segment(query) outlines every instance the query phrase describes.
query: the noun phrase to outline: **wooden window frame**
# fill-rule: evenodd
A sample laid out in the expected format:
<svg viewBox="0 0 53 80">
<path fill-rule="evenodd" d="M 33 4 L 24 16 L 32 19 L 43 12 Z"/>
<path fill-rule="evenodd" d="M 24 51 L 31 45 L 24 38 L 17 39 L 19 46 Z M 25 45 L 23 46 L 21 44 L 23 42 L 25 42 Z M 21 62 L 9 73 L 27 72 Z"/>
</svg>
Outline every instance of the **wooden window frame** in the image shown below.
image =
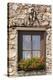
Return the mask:
<svg viewBox="0 0 53 80">
<path fill-rule="evenodd" d="M 42 57 L 44 55 L 44 58 L 46 53 L 46 48 L 45 47 L 46 47 L 45 44 L 46 41 L 45 41 L 45 31 L 33 31 L 31 30 L 31 31 L 24 31 L 23 29 L 22 31 L 18 31 L 18 61 L 20 61 L 20 59 L 22 59 L 22 46 L 23 44 L 22 44 L 22 36 L 23 34 L 25 35 L 25 34 L 30 34 L 32 36 L 32 35 L 40 35 L 41 36 L 42 35 L 42 38 L 44 38 L 43 41 L 40 44 L 43 44 L 43 46 L 41 45 L 42 47 L 41 47 L 43 49 L 44 52 L 44 54 L 41 53 L 41 56 L 40 57 Z M 31 57 L 32 57 L 32 50 L 30 50 L 31 51 Z M 38 34 L 35 34 L 38 33 Z M 44 33 L 42 34 L 42 33 Z M 44 36 L 43 35 L 44 34 Z M 20 45 L 22 45 L 20 46 Z M 35 50 L 35 51 L 37 51 Z M 31 38 L 32 39 L 32 38 Z M 32 45 L 32 44 L 31 45 Z M 31 47 L 32 47 L 32 46 Z M 43 48 L 42 47 L 43 47 Z M 28 51 L 28 50 L 27 51 Z M 34 51 L 34 50 L 33 50 Z"/>
</svg>

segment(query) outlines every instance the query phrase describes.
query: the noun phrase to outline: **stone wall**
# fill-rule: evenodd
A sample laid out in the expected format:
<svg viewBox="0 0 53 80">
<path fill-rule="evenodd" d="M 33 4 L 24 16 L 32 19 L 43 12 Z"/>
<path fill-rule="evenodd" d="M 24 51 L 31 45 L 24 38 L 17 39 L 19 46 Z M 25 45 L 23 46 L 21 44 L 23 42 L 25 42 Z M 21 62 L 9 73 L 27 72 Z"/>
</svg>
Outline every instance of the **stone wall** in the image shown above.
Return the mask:
<svg viewBox="0 0 53 80">
<path fill-rule="evenodd" d="M 8 57 L 8 75 L 17 75 L 18 74 L 17 69 L 17 65 L 18 53 L 17 49 L 18 51 L 18 32 L 17 32 L 19 27 L 20 27 L 22 31 L 24 27 L 30 28 L 34 28 L 34 29 L 38 28 L 42 29 L 40 28 L 45 28 L 46 30 L 46 74 L 51 74 L 52 70 L 52 60 L 51 45 L 51 36 L 52 32 L 51 34 L 52 29 L 51 24 L 51 6 L 49 5 L 42 5 L 28 4 L 24 4 L 18 3 L 20 4 L 14 3 L 9 3 L 8 6 L 8 32 L 9 30 L 8 35 L 9 35 L 8 38 L 8 42 L 9 40 L 8 45 L 8 52 L 9 50 Z M 32 16 L 33 14 L 32 18 L 30 15 L 31 15 L 31 11 L 33 9 L 35 14 L 35 12 L 36 12 L 35 16 L 33 13 Z"/>
</svg>

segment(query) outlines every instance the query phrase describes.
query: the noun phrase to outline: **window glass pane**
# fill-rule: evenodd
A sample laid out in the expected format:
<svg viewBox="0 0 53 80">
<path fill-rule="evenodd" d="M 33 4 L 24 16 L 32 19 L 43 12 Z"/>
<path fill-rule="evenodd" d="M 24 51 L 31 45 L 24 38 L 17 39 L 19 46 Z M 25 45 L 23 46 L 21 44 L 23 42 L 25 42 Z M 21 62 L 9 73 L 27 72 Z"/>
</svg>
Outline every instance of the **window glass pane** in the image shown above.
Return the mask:
<svg viewBox="0 0 53 80">
<path fill-rule="evenodd" d="M 31 35 L 23 35 L 23 50 L 31 50 Z"/>
<path fill-rule="evenodd" d="M 23 59 L 26 59 L 31 58 L 31 51 L 23 51 Z"/>
<path fill-rule="evenodd" d="M 33 51 L 32 54 L 33 52 L 33 57 L 40 57 L 40 51 Z"/>
<path fill-rule="evenodd" d="M 32 38 L 32 46 L 33 50 L 40 50 L 40 36 L 38 35 L 33 35 Z"/>
</svg>

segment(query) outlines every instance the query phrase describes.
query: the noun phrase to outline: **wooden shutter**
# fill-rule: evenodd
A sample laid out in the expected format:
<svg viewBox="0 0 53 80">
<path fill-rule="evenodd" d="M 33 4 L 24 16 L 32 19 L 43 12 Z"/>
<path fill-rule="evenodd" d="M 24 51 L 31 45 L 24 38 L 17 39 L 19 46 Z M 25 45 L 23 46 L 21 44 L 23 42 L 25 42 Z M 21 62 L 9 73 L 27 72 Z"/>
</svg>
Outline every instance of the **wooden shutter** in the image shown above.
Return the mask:
<svg viewBox="0 0 53 80">
<path fill-rule="evenodd" d="M 45 46 L 46 48 L 45 42 L 46 44 L 45 33 L 46 32 L 41 32 L 40 36 L 41 36 L 40 44 L 41 46 L 40 45 L 41 49 L 41 56 L 39 57 L 45 57 L 46 51 Z"/>
</svg>

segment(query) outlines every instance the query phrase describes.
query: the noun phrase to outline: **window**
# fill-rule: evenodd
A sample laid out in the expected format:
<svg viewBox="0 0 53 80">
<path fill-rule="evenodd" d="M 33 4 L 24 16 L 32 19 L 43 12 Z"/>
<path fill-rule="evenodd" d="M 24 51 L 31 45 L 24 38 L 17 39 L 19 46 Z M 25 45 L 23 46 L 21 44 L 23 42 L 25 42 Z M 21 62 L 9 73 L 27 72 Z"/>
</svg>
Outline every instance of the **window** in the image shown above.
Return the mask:
<svg viewBox="0 0 53 80">
<path fill-rule="evenodd" d="M 44 32 L 37 32 L 33 31 L 35 32 L 29 31 L 24 32 L 26 31 L 21 32 L 23 31 L 19 31 L 19 47 L 18 45 L 19 49 L 19 53 L 18 56 L 19 54 L 19 59 L 23 58 L 21 59 L 27 59 L 33 57 L 39 57 L 45 53 L 45 52 L 44 49 L 45 51 L 44 47 L 45 43 L 44 42 Z"/>
<path fill-rule="evenodd" d="M 36 56 L 40 57 L 40 36 L 38 35 L 23 35 L 23 57 L 24 59 L 31 58 L 31 56 L 32 54 L 32 57 L 36 57 Z"/>
</svg>

